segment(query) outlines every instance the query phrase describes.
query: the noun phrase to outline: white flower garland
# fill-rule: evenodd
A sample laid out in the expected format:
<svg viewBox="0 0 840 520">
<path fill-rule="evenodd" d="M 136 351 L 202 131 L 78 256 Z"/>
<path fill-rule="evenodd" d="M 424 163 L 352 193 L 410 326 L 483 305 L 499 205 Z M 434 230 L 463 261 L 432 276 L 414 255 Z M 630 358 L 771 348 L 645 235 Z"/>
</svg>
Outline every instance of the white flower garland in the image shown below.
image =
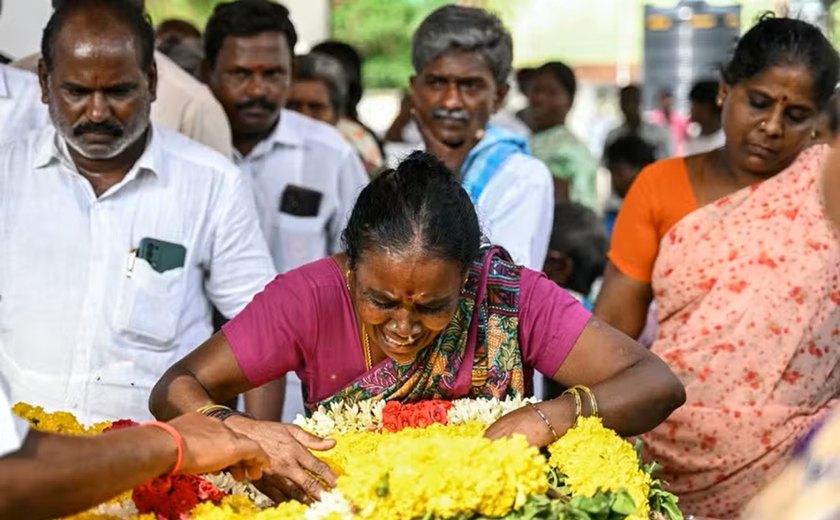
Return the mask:
<svg viewBox="0 0 840 520">
<path fill-rule="evenodd" d="M 386 403 L 384 400 L 369 400 L 349 405 L 339 402 L 333 403 L 328 407 L 321 406 L 308 418 L 298 415 L 294 421 L 295 424 L 316 435 L 324 437 L 351 432 L 376 431 L 380 429 L 382 424 L 382 411 Z M 495 398 L 489 399 L 474 399 L 466 398 L 452 401 L 452 406 L 447 413 L 448 424 L 460 424 L 475 421 L 490 425 L 504 415 L 530 403 L 539 402 L 536 398 L 509 397 L 501 401 Z"/>
</svg>

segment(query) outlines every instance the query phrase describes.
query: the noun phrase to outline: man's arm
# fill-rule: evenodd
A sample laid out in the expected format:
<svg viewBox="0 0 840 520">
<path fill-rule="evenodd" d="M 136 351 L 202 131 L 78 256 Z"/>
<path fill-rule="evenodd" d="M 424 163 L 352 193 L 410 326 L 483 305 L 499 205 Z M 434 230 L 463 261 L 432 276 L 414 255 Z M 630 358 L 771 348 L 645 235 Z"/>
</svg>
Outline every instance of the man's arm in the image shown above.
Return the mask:
<svg viewBox="0 0 840 520">
<path fill-rule="evenodd" d="M 178 450 L 174 437 L 158 427 L 135 427 L 93 436 L 67 436 L 31 431 L 19 451 L 0 458 L 0 518 L 46 519 L 60 517 L 84 510 L 173 469 L 176 463 Z M 218 421 L 195 413 L 176 418 L 169 424 L 181 434 L 184 446 L 182 473 L 201 473 L 221 470 L 241 462 L 234 472 L 236 477 L 260 478 L 262 466 L 267 465 L 267 456 L 255 441 L 234 432 Z"/>
</svg>

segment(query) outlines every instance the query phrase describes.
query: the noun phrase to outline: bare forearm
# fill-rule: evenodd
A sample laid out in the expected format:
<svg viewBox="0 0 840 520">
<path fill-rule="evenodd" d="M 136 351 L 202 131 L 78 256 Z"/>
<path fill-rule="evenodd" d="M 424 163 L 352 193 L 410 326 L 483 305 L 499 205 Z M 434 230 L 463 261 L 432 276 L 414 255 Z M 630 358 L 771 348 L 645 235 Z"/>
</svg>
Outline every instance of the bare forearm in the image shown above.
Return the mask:
<svg viewBox="0 0 840 520">
<path fill-rule="evenodd" d="M 193 375 L 188 372 L 173 367 L 165 373 L 152 390 L 149 401 L 149 409 L 158 420 L 170 420 L 182 414 L 196 410 L 202 406 L 209 404 L 226 402 L 230 396 L 212 396 Z"/>
<path fill-rule="evenodd" d="M 168 433 L 157 428 L 144 427 L 113 432 L 93 437 L 74 437 L 30 432 L 21 450 L 0 460 L 0 518 L 22 518 L 33 519 L 61 517 L 91 507 L 168 471 L 175 465 L 178 447 Z"/>
<path fill-rule="evenodd" d="M 623 436 L 637 435 L 651 430 L 665 420 L 673 411 L 685 402 L 684 387 L 662 361 L 652 356 L 627 368 L 610 379 L 591 387 L 597 401 L 599 414 L 605 425 Z M 564 395 L 545 404 L 547 412 L 551 414 L 552 420 L 563 426 L 570 425 L 574 412 L 570 410 L 571 395 Z M 581 391 L 582 415 L 590 415 L 592 411 L 586 394 Z"/>
<path fill-rule="evenodd" d="M 267 383 L 244 394 L 246 411 L 258 420 L 275 421 L 281 421 L 285 396 L 285 391 L 286 381 L 284 376 L 283 378 Z"/>
</svg>

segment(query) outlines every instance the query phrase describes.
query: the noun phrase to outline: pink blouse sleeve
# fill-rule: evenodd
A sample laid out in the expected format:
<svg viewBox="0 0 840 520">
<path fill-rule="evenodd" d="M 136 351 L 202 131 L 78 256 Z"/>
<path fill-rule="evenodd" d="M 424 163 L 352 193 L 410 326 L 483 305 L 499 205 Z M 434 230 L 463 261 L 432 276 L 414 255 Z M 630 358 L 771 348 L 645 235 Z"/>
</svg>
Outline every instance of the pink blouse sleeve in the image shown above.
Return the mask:
<svg viewBox="0 0 840 520">
<path fill-rule="evenodd" d="M 250 383 L 256 387 L 278 378 L 287 373 L 299 369 L 302 363 L 302 339 L 312 337 L 308 330 L 316 313 L 311 296 L 312 291 L 298 270 L 276 276 L 237 316 L 223 326 L 222 330 L 243 373 Z"/>
<path fill-rule="evenodd" d="M 547 377 L 553 377 L 563 363 L 590 319 L 591 313 L 566 291 L 546 277 L 543 273 L 523 268 L 520 285 L 519 340 L 525 366 L 532 367 Z"/>
</svg>

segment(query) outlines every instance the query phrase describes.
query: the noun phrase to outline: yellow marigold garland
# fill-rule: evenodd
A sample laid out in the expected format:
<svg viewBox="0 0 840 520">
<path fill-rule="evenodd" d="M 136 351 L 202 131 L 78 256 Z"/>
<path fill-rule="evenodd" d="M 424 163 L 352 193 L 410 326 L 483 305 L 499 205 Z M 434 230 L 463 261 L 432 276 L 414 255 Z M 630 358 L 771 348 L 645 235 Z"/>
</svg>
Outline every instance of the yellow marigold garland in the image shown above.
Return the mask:
<svg viewBox="0 0 840 520">
<path fill-rule="evenodd" d="M 648 519 L 648 500 L 651 478 L 640 466 L 638 455 L 631 444 L 603 425 L 599 418 L 579 418 L 576 425 L 549 447 L 550 458 L 548 463 L 559 470 L 565 477 L 564 482 L 574 495 L 590 497 L 599 491 L 627 491 L 633 499 L 637 508 L 637 515 L 630 517 L 634 520 Z"/>
<path fill-rule="evenodd" d="M 522 436 L 492 442 L 482 437 L 485 424 L 469 423 L 464 425 L 446 426 L 436 424 L 424 429 L 406 429 L 396 433 L 354 432 L 339 436 L 336 448 L 322 455 L 340 474 L 336 489 L 360 510 L 356 513 L 362 518 L 387 518 L 395 520 L 407 520 L 431 514 L 443 518 L 474 512 L 487 516 L 502 516 L 523 505 L 528 496 L 546 493 L 548 465 L 537 449 L 529 446 Z"/>
<path fill-rule="evenodd" d="M 651 476 L 640 467 L 638 456 L 631 445 L 595 418 L 581 418 L 574 427 L 549 447 L 550 457 L 548 461 L 521 436 L 491 442 L 483 437 L 487 421 L 463 419 L 459 424 L 435 424 L 425 429 L 405 429 L 396 433 L 345 430 L 332 436 L 338 441 L 334 449 L 316 454 L 339 474 L 337 487 L 328 499 L 311 508 L 294 501 L 260 511 L 246 495 L 227 496 L 219 505 L 201 504 L 191 512 L 190 518 L 197 520 L 299 520 L 314 518 L 321 520 L 340 520 L 350 517 L 351 506 L 356 518 L 406 520 L 425 517 L 445 518 L 476 513 L 488 517 L 500 517 L 522 507 L 530 497 L 544 496 L 548 488 L 547 472 L 551 466 L 564 475 L 564 483 L 574 496 L 591 497 L 599 492 L 628 492 L 638 509 L 632 520 L 648 519 Z M 39 430 L 74 435 L 99 433 L 111 423 L 100 423 L 88 428 L 80 424 L 73 415 L 65 412 L 45 413 L 42 408 L 19 403 L 12 409 Z M 108 505 L 115 506 L 130 499 L 130 494 L 124 494 L 99 507 L 76 516 L 72 520 L 107 520 L 127 517 L 109 514 Z M 461 408 L 481 405 L 464 402 Z M 153 520 L 151 515 L 132 517 Z M 471 413 L 461 412 L 464 417 L 477 416 Z"/>
</svg>

